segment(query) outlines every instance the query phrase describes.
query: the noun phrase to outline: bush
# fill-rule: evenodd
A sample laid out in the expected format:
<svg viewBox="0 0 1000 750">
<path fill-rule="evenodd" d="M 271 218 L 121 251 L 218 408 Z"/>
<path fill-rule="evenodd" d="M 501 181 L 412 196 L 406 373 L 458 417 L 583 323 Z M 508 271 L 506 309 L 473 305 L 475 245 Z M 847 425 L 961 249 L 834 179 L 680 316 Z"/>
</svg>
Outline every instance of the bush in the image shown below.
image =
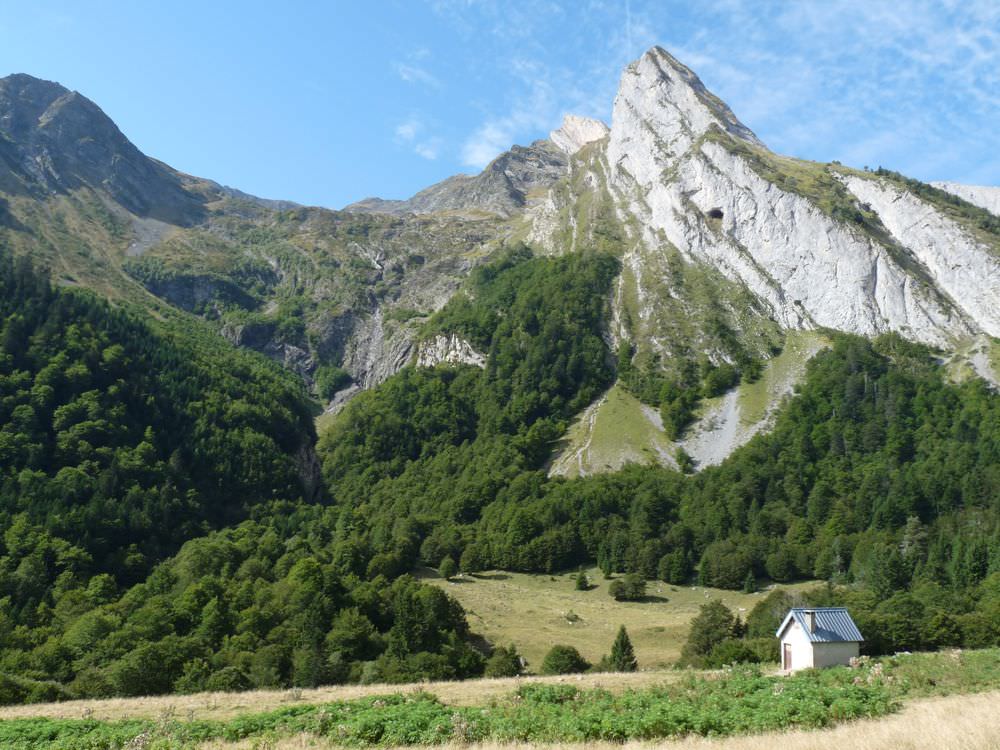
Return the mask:
<svg viewBox="0 0 1000 750">
<path fill-rule="evenodd" d="M 646 583 L 642 576 L 636 573 L 630 573 L 612 582 L 609 587 L 609 593 L 616 601 L 640 601 L 646 596 Z"/>
<path fill-rule="evenodd" d="M 550 675 L 581 673 L 587 671 L 591 666 L 574 647 L 566 645 L 557 645 L 551 648 L 544 658 L 542 663 L 541 670 L 543 674 Z"/>
<path fill-rule="evenodd" d="M 497 647 L 486 661 L 484 675 L 488 678 L 511 677 L 520 675 L 522 671 L 522 660 L 513 644 L 507 648 Z"/>
<path fill-rule="evenodd" d="M 733 638 L 737 621 L 732 612 L 719 599 L 700 607 L 699 614 L 692 620 L 688 637 L 681 654 L 680 665 L 700 667 L 706 663 L 706 659 L 717 645 L 726 640 Z"/>
<path fill-rule="evenodd" d="M 250 679 L 237 667 L 229 666 L 221 669 L 211 675 L 207 680 L 205 686 L 206 690 L 214 692 L 235 692 L 247 690 L 251 687 Z"/>
<path fill-rule="evenodd" d="M 756 663 L 760 661 L 758 654 L 743 640 L 730 638 L 718 643 L 703 660 L 703 666 L 710 668 L 720 668 L 724 666 L 742 663 Z"/>
<path fill-rule="evenodd" d="M 351 375 L 339 367 L 328 365 L 324 365 L 316 369 L 315 378 L 316 390 L 319 396 L 326 400 L 331 400 L 336 393 L 349 385 L 352 381 Z"/>
</svg>

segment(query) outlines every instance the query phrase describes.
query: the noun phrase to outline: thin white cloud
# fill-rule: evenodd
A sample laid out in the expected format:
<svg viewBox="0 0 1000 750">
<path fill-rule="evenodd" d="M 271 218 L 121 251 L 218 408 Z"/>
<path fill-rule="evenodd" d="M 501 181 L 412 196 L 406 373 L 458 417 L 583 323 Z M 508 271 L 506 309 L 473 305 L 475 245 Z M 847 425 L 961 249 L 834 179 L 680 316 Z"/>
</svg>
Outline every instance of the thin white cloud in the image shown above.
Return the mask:
<svg viewBox="0 0 1000 750">
<path fill-rule="evenodd" d="M 536 62 L 525 59 L 516 59 L 511 61 L 509 68 L 519 82 L 518 91 L 511 101 L 507 114 L 489 117 L 468 137 L 462 147 L 461 156 L 463 164 L 470 167 L 481 168 L 487 165 L 491 160 L 528 134 L 536 135 L 556 126 L 561 118 L 560 99 L 551 81 L 551 72 Z"/>
<path fill-rule="evenodd" d="M 462 162 L 466 166 L 482 169 L 499 154 L 508 149 L 514 136 L 514 128 L 506 121 L 500 120 L 485 123 L 476 130 L 466 141 L 463 145 L 461 154 Z"/>
<path fill-rule="evenodd" d="M 424 135 L 427 129 L 423 121 L 414 115 L 395 126 L 394 132 L 394 142 L 398 145 L 406 147 L 422 158 L 429 160 L 436 160 L 440 153 L 443 141 L 440 137 L 432 135 Z"/>
<path fill-rule="evenodd" d="M 419 156 L 428 160 L 434 160 L 438 158 L 442 142 L 440 138 L 432 138 L 421 142 L 414 145 L 414 152 Z"/>
<path fill-rule="evenodd" d="M 439 79 L 423 67 L 404 63 L 397 63 L 395 67 L 397 73 L 402 80 L 407 82 L 420 84 L 435 89 L 443 89 L 443 84 Z"/>
<path fill-rule="evenodd" d="M 396 126 L 395 131 L 395 137 L 398 142 L 408 143 L 413 141 L 424 127 L 420 120 L 414 118 L 410 118 Z"/>
<path fill-rule="evenodd" d="M 995 125 L 1000 103 L 1000 3 L 995 0 L 895 0 L 891 3 L 851 0 L 788 2 L 784 0 L 705 0 L 692 7 L 659 0 L 586 0 L 557 7 L 545 0 L 508 3 L 497 0 L 430 0 L 433 10 L 477 51 L 470 60 L 500 85 L 506 106 L 491 105 L 460 150 L 465 165 L 480 167 L 515 142 L 523 143 L 555 127 L 564 111 L 607 119 L 622 67 L 655 43 L 664 46 L 690 67 L 773 149 L 805 158 L 888 166 L 924 179 L 956 179 L 1000 184 L 1000 133 Z M 546 91 L 547 101 L 535 96 Z"/>
</svg>

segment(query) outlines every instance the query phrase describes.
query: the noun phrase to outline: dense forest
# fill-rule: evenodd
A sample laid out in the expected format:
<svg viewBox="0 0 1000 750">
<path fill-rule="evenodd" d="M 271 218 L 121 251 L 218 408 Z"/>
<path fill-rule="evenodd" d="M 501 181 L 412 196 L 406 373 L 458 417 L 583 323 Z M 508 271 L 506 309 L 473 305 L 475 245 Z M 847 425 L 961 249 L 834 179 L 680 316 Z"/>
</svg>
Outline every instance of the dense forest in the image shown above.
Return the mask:
<svg viewBox="0 0 1000 750">
<path fill-rule="evenodd" d="M 24 260 L 0 255 L 0 525 L 5 530 L 0 567 L 0 596 L 10 595 L 17 616 L 45 606 L 49 587 L 58 579 L 60 589 L 72 588 L 94 574 L 110 574 L 118 586 L 145 579 L 152 565 L 178 549 L 184 540 L 244 518 L 251 507 L 270 499 L 302 497 L 301 456 L 315 439 L 310 404 L 295 381 L 260 359 L 210 340 L 194 326 L 182 332 L 167 324 L 154 324 L 110 305 L 85 292 L 54 288 Z"/>
<path fill-rule="evenodd" d="M 141 694 L 216 685 L 285 684 L 290 681 L 344 679 L 353 676 L 344 668 L 303 666 L 304 655 L 330 636 L 333 617 L 340 612 L 351 646 L 337 650 L 349 661 L 390 650 L 402 660 L 412 652 L 457 650 L 451 674 L 462 673 L 462 613 L 435 591 L 403 581 L 363 589 L 349 574 L 358 565 L 346 550 L 328 548 L 322 506 L 302 504 L 315 498 L 308 458 L 315 438 L 312 406 L 298 382 L 265 358 L 238 350 L 200 330 L 199 324 L 154 323 L 78 290 L 55 288 L 25 260 L 0 253 L 0 568 L 0 675 L 0 703 L 67 695 Z M 431 628 L 419 637 L 400 637 L 392 625 L 416 621 Z M 166 563 L 185 541 L 249 518 L 262 518 L 192 542 Z M 433 670 L 428 662 L 410 676 Z M 220 649 L 223 636 L 236 636 Z"/>
<path fill-rule="evenodd" d="M 674 583 L 754 589 L 761 580 L 827 579 L 829 585 L 810 594 L 812 604 L 849 603 L 860 625 L 875 624 L 870 650 L 1000 643 L 1000 398 L 980 380 L 952 384 L 931 351 L 893 335 L 871 340 L 831 333 L 832 347 L 818 354 L 770 433 L 758 436 L 720 465 L 690 477 L 664 468 L 630 466 L 616 473 L 571 480 L 547 477 L 546 465 L 569 420 L 620 376 L 642 387 L 625 350 L 613 353 L 602 336 L 617 260 L 594 252 L 544 259 L 519 246 L 473 274 L 466 289 L 426 323 L 424 334 L 457 333 L 486 355 L 486 366 L 409 367 L 351 402 L 320 441 L 323 498 L 303 491 L 296 458 L 314 437 L 308 400 L 265 360 L 146 322 L 77 291 L 54 289 L 28 266 L 0 256 L 0 426 L 0 528 L 0 675 L 0 701 L 475 675 L 485 668 L 459 606 L 441 592 L 411 579 L 413 568 L 453 559 L 465 573 L 491 568 L 544 572 L 569 569 L 595 560 L 609 574 L 627 573 Z M 724 617 L 728 656 L 762 652 L 753 641 L 790 602 L 771 598 L 744 623 Z M 756 368 L 749 359 L 728 369 L 692 362 L 690 382 L 672 384 L 695 401 Z M 698 652 L 689 663 L 706 663 L 712 654 Z"/>
</svg>

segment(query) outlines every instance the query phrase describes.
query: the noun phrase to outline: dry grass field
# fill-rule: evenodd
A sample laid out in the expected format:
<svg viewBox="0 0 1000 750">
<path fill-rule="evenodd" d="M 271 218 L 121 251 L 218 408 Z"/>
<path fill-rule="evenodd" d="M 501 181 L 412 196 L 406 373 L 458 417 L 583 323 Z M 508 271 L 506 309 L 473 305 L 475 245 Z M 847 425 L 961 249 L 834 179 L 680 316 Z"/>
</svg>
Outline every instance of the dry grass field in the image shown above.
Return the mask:
<svg viewBox="0 0 1000 750">
<path fill-rule="evenodd" d="M 714 750 L 825 750 L 832 748 L 839 750 L 997 750 L 1000 746 L 1000 690 L 974 695 L 961 695 L 923 699 L 910 702 L 898 713 L 884 718 L 847 723 L 826 730 L 780 732 L 718 739 L 698 738 L 644 742 L 541 745 L 488 743 L 468 745 L 441 745 L 442 750 L 527 750 L 532 747 L 547 750 Z M 268 743 L 267 750 L 321 750 L 338 747 L 325 739 L 307 735 L 300 735 Z M 201 750 L 250 750 L 262 747 L 258 740 L 235 743 L 213 742 L 204 744 Z"/>
<path fill-rule="evenodd" d="M 601 688 L 618 693 L 628 689 L 637 689 L 661 684 L 678 679 L 682 673 L 675 671 L 647 671 L 634 673 L 600 673 L 566 676 L 541 676 L 411 684 L 389 684 L 330 686 L 313 689 L 262 690 L 245 692 L 181 694 L 148 697 L 81 700 L 54 703 L 6 706 L 0 707 L 0 720 L 30 718 L 118 720 L 127 718 L 160 720 L 165 718 L 228 720 L 244 714 L 264 712 L 289 706 L 306 704 L 314 705 L 396 693 L 430 692 L 447 705 L 462 706 L 482 705 L 493 699 L 508 695 L 527 683 L 567 683 L 582 689 Z"/>
<path fill-rule="evenodd" d="M 431 571 L 426 571 L 427 582 L 441 587 L 465 606 L 472 630 L 498 645 L 515 644 L 533 672 L 538 669 L 547 650 L 556 643 L 575 646 L 587 660 L 595 662 L 608 653 L 620 625 L 625 625 L 632 640 L 641 669 L 662 669 L 674 664 L 687 636 L 690 622 L 697 615 L 699 606 L 718 598 L 744 618 L 765 593 L 746 594 L 720 589 L 676 586 L 654 581 L 647 585 L 648 600 L 643 602 L 616 602 L 608 593 L 609 581 L 595 568 L 586 571 L 593 587 L 585 593 L 574 589 L 576 574 L 538 575 L 492 571 L 445 581 Z M 814 582 L 788 586 L 788 590 L 798 590 L 819 585 Z"/>
</svg>

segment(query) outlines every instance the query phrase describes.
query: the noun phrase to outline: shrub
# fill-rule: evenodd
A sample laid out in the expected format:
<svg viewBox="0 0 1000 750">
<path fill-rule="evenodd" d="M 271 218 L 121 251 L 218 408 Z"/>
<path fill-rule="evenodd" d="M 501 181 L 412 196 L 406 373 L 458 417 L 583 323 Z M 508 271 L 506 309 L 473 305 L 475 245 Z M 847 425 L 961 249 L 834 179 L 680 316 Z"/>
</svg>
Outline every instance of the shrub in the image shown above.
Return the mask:
<svg viewBox="0 0 1000 750">
<path fill-rule="evenodd" d="M 700 607 L 699 613 L 692 621 L 687 640 L 682 650 L 679 664 L 683 666 L 702 666 L 713 649 L 724 640 L 733 638 L 736 625 L 736 619 L 731 611 L 719 599 Z"/>
<path fill-rule="evenodd" d="M 724 666 L 742 663 L 756 663 L 760 661 L 758 654 L 743 640 L 729 638 L 717 644 L 703 660 L 703 665 L 708 668 L 720 668 Z"/>
<path fill-rule="evenodd" d="M 439 566 L 439 573 L 441 577 L 447 580 L 452 578 L 457 573 L 457 567 L 454 559 L 450 556 L 446 556 L 442 560 Z"/>
<path fill-rule="evenodd" d="M 317 392 L 323 399 L 328 400 L 332 399 L 335 394 L 351 383 L 352 379 L 349 373 L 339 367 L 328 365 L 324 365 L 316 369 L 314 378 Z"/>
<path fill-rule="evenodd" d="M 642 576 L 637 573 L 629 573 L 622 577 L 613 581 L 609 587 L 609 593 L 616 601 L 640 601 L 646 596 L 646 583 Z"/>
<path fill-rule="evenodd" d="M 510 677 L 521 675 L 522 669 L 522 660 L 513 644 L 507 648 L 497 646 L 485 663 L 485 676 L 489 678 Z"/>
<path fill-rule="evenodd" d="M 575 647 L 557 644 L 551 648 L 544 658 L 541 667 L 542 673 L 548 675 L 582 673 L 589 669 L 591 665 L 586 661 Z"/>
</svg>

